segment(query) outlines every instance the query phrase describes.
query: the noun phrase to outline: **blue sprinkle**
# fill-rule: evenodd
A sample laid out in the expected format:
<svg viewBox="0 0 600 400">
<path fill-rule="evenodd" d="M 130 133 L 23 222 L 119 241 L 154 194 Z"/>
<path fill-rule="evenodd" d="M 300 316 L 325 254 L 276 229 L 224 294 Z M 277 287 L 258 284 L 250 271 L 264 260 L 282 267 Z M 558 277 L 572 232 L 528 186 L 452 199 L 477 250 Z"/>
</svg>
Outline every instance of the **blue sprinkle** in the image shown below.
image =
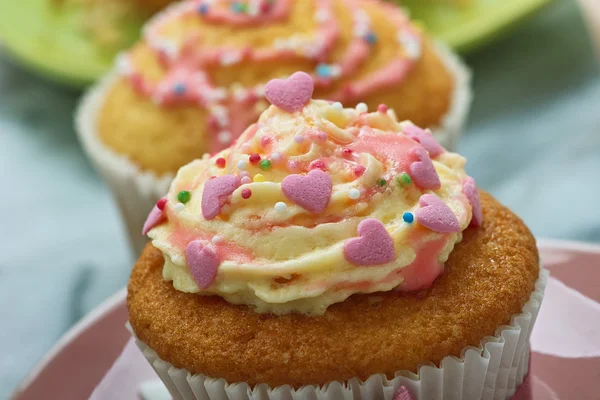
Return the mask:
<svg viewBox="0 0 600 400">
<path fill-rule="evenodd" d="M 366 34 L 364 38 L 370 45 L 374 45 L 377 41 L 378 40 L 377 36 L 374 32 L 370 32 Z"/>
<path fill-rule="evenodd" d="M 208 11 L 208 5 L 204 3 L 203 3 L 199 6 L 198 11 L 200 15 L 205 15 Z"/>
<path fill-rule="evenodd" d="M 331 75 L 331 68 L 328 64 L 322 63 L 321 63 L 317 65 L 316 70 L 316 74 L 321 77 L 330 77 Z"/>
<path fill-rule="evenodd" d="M 184 84 L 183 83 L 179 83 L 175 85 L 173 89 L 176 94 L 183 94 L 186 90 L 186 88 Z"/>
<path fill-rule="evenodd" d="M 232 2 L 230 6 L 232 11 L 235 13 L 241 13 L 245 11 L 245 5 L 239 2 Z"/>
<path fill-rule="evenodd" d="M 410 212 L 406 212 L 403 214 L 403 218 L 404 222 L 411 224 L 414 220 L 414 214 Z"/>
</svg>

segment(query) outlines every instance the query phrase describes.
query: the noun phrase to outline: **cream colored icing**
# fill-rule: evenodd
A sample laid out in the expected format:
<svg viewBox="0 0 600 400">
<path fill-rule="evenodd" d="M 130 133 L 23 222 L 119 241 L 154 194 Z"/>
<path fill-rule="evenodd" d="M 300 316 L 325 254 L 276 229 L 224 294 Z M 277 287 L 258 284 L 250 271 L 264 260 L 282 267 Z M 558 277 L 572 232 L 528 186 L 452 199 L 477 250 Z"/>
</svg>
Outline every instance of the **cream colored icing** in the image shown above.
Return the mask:
<svg viewBox="0 0 600 400">
<path fill-rule="evenodd" d="M 402 217 L 405 212 L 415 212 L 419 207 L 419 197 L 425 193 L 434 193 L 448 205 L 464 230 L 471 222 L 471 206 L 462 191 L 462 183 L 466 177 L 463 156 L 445 151 L 432 159 L 441 183 L 438 190 L 423 190 L 414 183 L 401 185 L 398 180 L 409 170 L 411 149 L 422 146 L 404 134 L 403 130 L 410 122 L 398 122 L 393 111 L 367 113 L 356 109 L 343 109 L 339 103 L 313 100 L 299 112 L 288 113 L 272 105 L 263 113 L 257 123 L 249 127 L 232 146 L 213 156 L 197 160 L 180 169 L 170 188 L 165 209 L 167 222 L 152 229 L 149 234 L 155 246 L 163 252 L 165 260 L 163 277 L 172 281 L 175 288 L 183 292 L 220 295 L 231 303 L 252 305 L 257 312 L 322 314 L 330 304 L 342 301 L 353 294 L 393 290 L 414 290 L 429 286 L 443 270 L 443 265 L 455 244 L 461 240 L 461 233 L 436 233 L 416 222 L 406 223 Z M 350 263 L 344 256 L 344 243 L 357 236 L 357 225 L 366 218 L 374 218 L 382 222 L 394 243 L 395 259 L 383 265 L 361 266 Z M 316 215 L 295 204 L 282 192 L 281 183 L 289 174 L 305 174 L 313 167 L 323 168 L 332 179 L 332 193 L 325 211 Z M 200 240 L 216 249 L 220 261 L 216 278 L 206 290 L 200 290 L 190 271 L 185 254 L 186 246 L 193 240 Z M 226 175 L 250 175 L 227 199 L 216 218 L 208 220 L 203 217 L 201 202 L 205 182 L 212 177 Z M 272 162 L 271 168 L 264 170 L 249 161 L 251 153 Z M 178 193 L 183 190 L 191 192 L 191 199 L 185 204 L 178 202 Z M 358 189 L 361 195 L 355 200 L 350 195 L 351 189 Z M 252 195 L 245 200 L 241 194 L 248 188 Z M 278 201 L 286 204 L 285 210 L 276 210 Z"/>
</svg>

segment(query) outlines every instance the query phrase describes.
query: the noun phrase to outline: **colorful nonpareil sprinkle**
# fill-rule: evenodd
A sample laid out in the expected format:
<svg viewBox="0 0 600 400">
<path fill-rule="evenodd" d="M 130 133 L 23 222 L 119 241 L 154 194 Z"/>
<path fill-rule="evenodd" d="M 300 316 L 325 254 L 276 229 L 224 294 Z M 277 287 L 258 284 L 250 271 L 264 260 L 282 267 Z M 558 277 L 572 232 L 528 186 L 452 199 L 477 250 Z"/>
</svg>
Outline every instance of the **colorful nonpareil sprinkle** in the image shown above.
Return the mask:
<svg viewBox="0 0 600 400">
<path fill-rule="evenodd" d="M 272 166 L 272 162 L 266 159 L 260 162 L 260 168 L 264 171 L 270 170 Z"/>
<path fill-rule="evenodd" d="M 218 157 L 216 161 L 215 162 L 216 166 L 220 168 L 225 168 L 226 164 L 226 162 L 225 158 L 221 157 L 219 159 Z"/>
<path fill-rule="evenodd" d="M 249 199 L 252 195 L 252 194 L 251 190 L 246 188 L 247 189 L 243 189 L 241 193 L 241 197 L 244 199 Z"/>
<path fill-rule="evenodd" d="M 388 106 L 384 104 L 382 104 L 378 105 L 378 109 L 377 107 L 378 112 L 383 113 L 387 113 L 388 109 Z"/>
<path fill-rule="evenodd" d="M 406 186 L 411 184 L 412 182 L 411 178 L 410 177 L 407 173 L 403 173 L 399 175 L 398 175 L 396 179 L 399 185 L 402 186 Z"/>
<path fill-rule="evenodd" d="M 414 214 L 410 212 L 405 212 L 403 215 L 403 221 L 410 224 L 411 223 L 414 221 Z"/>
<path fill-rule="evenodd" d="M 261 174 L 257 174 L 253 177 L 253 181 L 256 182 L 263 182 L 265 181 L 265 177 Z"/>
<path fill-rule="evenodd" d="M 261 161 L 261 156 L 259 154 L 255 153 L 253 154 L 251 154 L 249 158 L 250 163 L 255 164 Z"/>
<path fill-rule="evenodd" d="M 183 203 L 184 204 L 188 202 L 191 198 L 191 194 L 190 192 L 186 190 L 183 190 L 179 192 L 177 197 L 178 197 L 179 202 Z"/>
<path fill-rule="evenodd" d="M 287 207 L 286 203 L 282 202 L 277 202 L 274 207 L 277 212 L 282 212 L 286 211 Z"/>
<path fill-rule="evenodd" d="M 355 200 L 359 198 L 361 194 L 359 189 L 353 188 L 349 190 L 348 195 L 349 198 Z"/>
</svg>

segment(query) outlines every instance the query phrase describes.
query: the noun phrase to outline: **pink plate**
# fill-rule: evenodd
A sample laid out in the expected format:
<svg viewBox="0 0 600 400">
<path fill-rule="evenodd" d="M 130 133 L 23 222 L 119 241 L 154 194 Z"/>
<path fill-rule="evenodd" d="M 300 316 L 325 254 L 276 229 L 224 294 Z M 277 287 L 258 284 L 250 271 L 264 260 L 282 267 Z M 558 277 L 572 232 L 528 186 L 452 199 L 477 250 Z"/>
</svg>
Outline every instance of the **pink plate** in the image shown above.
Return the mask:
<svg viewBox="0 0 600 400">
<path fill-rule="evenodd" d="M 533 333 L 531 343 L 533 354 L 531 361 L 531 372 L 514 399 L 552 400 L 557 399 L 598 399 L 600 391 L 600 323 L 600 246 L 553 240 L 541 240 L 539 244 L 543 264 L 551 272 L 544 302 Z M 51 397 L 63 400 L 79 400 L 88 398 L 122 351 L 130 336 L 125 327 L 127 320 L 126 293 L 123 289 L 102 304 L 70 330 L 51 350 L 22 383 L 13 396 L 14 400 L 34 400 Z M 136 398 L 134 388 L 123 388 L 120 398 Z M 128 380 L 148 379 L 149 368 L 142 366 L 143 371 Z"/>
</svg>

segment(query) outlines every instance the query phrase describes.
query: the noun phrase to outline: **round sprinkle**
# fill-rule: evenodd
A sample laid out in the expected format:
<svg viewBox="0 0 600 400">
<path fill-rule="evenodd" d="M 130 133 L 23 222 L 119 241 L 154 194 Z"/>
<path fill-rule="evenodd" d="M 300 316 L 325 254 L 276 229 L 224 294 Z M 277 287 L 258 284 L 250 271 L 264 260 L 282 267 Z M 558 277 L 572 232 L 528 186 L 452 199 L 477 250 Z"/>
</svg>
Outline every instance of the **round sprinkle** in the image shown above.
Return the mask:
<svg viewBox="0 0 600 400">
<path fill-rule="evenodd" d="M 250 189 L 246 188 L 247 189 L 243 189 L 241 193 L 241 197 L 244 199 L 247 199 L 251 197 L 252 193 Z"/>
<path fill-rule="evenodd" d="M 344 156 L 348 156 L 352 155 L 353 151 L 352 150 L 348 148 L 344 148 L 342 151 L 342 153 Z"/>
<path fill-rule="evenodd" d="M 261 174 L 256 174 L 253 179 L 254 182 L 263 182 L 265 181 L 265 177 Z"/>
<path fill-rule="evenodd" d="M 366 34 L 364 38 L 370 45 L 373 45 L 378 42 L 376 41 L 378 40 L 377 35 L 373 32 L 371 31 Z"/>
<path fill-rule="evenodd" d="M 248 171 L 240 171 L 239 175 L 242 177 L 249 177 L 250 175 Z"/>
<path fill-rule="evenodd" d="M 387 113 L 388 109 L 388 106 L 384 104 L 380 104 L 377 109 L 379 111 L 377 112 L 383 113 Z"/>
<path fill-rule="evenodd" d="M 352 189 L 350 189 L 348 193 L 349 198 L 355 200 L 359 198 L 361 193 L 360 192 L 358 189 L 354 188 Z"/>
<path fill-rule="evenodd" d="M 333 75 L 332 74 L 331 66 L 325 63 L 322 63 L 318 64 L 315 71 L 318 76 L 324 78 L 329 78 Z"/>
<path fill-rule="evenodd" d="M 239 160 L 237 164 L 237 168 L 240 170 L 244 170 L 246 169 L 248 165 L 247 161 L 243 160 Z"/>
<path fill-rule="evenodd" d="M 410 212 L 406 212 L 403 214 L 403 218 L 404 222 L 411 224 L 414 220 L 414 214 Z"/>
<path fill-rule="evenodd" d="M 277 162 L 281 161 L 281 154 L 278 152 L 273 152 L 270 157 L 271 161 L 276 163 Z"/>
<path fill-rule="evenodd" d="M 366 169 L 364 166 L 359 165 L 355 167 L 354 170 L 355 175 L 358 177 L 362 176 Z"/>
<path fill-rule="evenodd" d="M 250 163 L 254 164 L 258 163 L 261 159 L 261 156 L 258 154 L 257 153 L 253 153 L 249 158 Z"/>
<path fill-rule="evenodd" d="M 381 187 L 382 187 L 386 186 L 387 182 L 385 179 L 382 178 L 377 180 L 377 185 Z"/>
<path fill-rule="evenodd" d="M 178 196 L 177 196 L 179 201 L 184 204 L 188 202 L 191 198 L 191 193 L 188 191 L 184 190 L 179 192 Z"/>
<path fill-rule="evenodd" d="M 248 176 L 243 176 L 240 181 L 242 185 L 243 184 L 248 184 L 252 182 L 251 178 Z"/>
<path fill-rule="evenodd" d="M 180 95 L 186 92 L 186 88 L 185 84 L 181 83 L 177 83 L 174 87 L 173 89 L 175 93 L 175 94 Z"/>
<path fill-rule="evenodd" d="M 321 141 L 325 141 L 329 138 L 328 137 L 327 133 L 323 132 L 319 132 L 317 135 L 317 139 Z"/>
<path fill-rule="evenodd" d="M 271 169 L 272 165 L 270 160 L 265 159 L 260 162 L 260 167 L 263 171 L 267 171 L 267 170 Z"/>
<path fill-rule="evenodd" d="M 337 111 L 341 112 L 343 109 L 343 105 L 339 102 L 335 102 L 331 104 L 331 108 L 335 111 Z"/>
<path fill-rule="evenodd" d="M 178 213 L 184 210 L 185 206 L 185 205 L 181 203 L 178 203 L 173 206 L 173 210 Z"/>
<path fill-rule="evenodd" d="M 215 162 L 216 166 L 220 168 L 225 168 L 226 164 L 226 162 L 225 158 L 221 157 L 219 159 L 218 157 L 216 161 Z"/>
<path fill-rule="evenodd" d="M 360 113 L 364 113 L 368 111 L 368 105 L 363 102 L 356 104 L 356 111 Z"/>
<path fill-rule="evenodd" d="M 299 134 L 294 136 L 294 142 L 299 144 L 303 142 L 304 140 L 304 136 Z"/>
<path fill-rule="evenodd" d="M 287 207 L 286 203 L 282 202 L 277 202 L 274 207 L 277 212 L 284 212 L 287 208 Z"/>
<path fill-rule="evenodd" d="M 166 198 L 162 198 L 158 200 L 156 204 L 157 208 L 162 211 L 165 207 L 167 202 L 167 199 Z"/>
<path fill-rule="evenodd" d="M 204 3 L 203 3 L 199 6 L 198 11 L 198 13 L 201 15 L 205 15 L 208 11 L 208 5 Z"/>
<path fill-rule="evenodd" d="M 398 184 L 402 186 L 409 185 L 413 182 L 412 181 L 410 177 L 407 173 L 401 173 L 397 178 L 397 180 Z"/>
<path fill-rule="evenodd" d="M 222 236 L 218 235 L 215 235 L 211 240 L 214 245 L 217 245 L 223 241 L 223 240 Z"/>
<path fill-rule="evenodd" d="M 228 144 L 231 142 L 232 138 L 232 136 L 230 132 L 228 131 L 221 131 L 218 135 L 218 137 L 217 138 L 220 143 L 224 144 Z"/>
</svg>

